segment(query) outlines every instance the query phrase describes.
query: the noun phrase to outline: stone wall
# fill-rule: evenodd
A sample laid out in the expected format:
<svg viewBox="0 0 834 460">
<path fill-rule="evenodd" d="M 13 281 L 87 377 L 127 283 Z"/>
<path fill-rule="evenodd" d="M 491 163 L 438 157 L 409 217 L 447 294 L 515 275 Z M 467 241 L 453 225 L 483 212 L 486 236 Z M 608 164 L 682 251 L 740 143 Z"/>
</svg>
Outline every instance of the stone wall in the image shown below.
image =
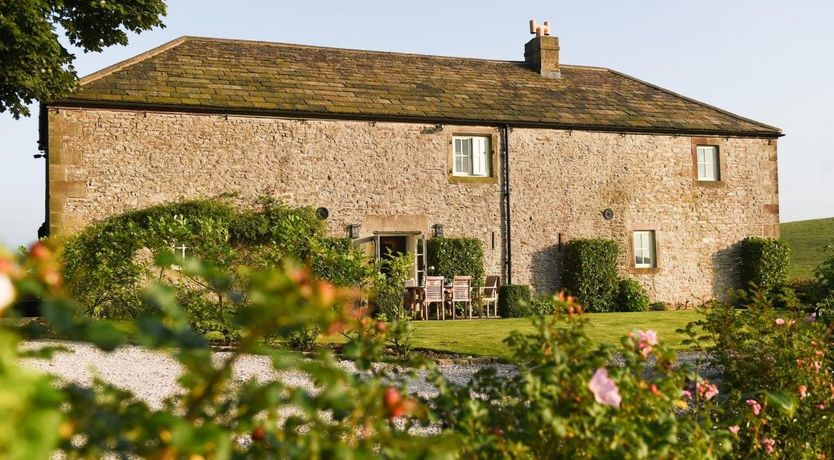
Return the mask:
<svg viewBox="0 0 834 460">
<path fill-rule="evenodd" d="M 328 226 L 333 235 L 346 236 L 348 224 L 362 224 L 361 236 L 370 236 L 374 231 L 407 230 L 430 234 L 430 225 L 441 223 L 447 236 L 467 235 L 480 238 L 484 242 L 487 270 L 500 270 L 501 247 L 500 186 L 497 182 L 460 184 L 448 183 L 448 158 L 452 134 L 462 130 L 448 125 L 438 130 L 434 125 L 337 121 L 293 120 L 257 117 L 53 108 L 49 109 L 50 225 L 51 234 L 75 230 L 90 222 L 128 210 L 180 199 L 215 196 L 232 191 L 245 199 L 269 194 L 291 205 L 329 208 Z M 492 232 L 497 243 L 492 249 Z"/>
<path fill-rule="evenodd" d="M 723 296 L 736 280 L 737 243 L 746 236 L 778 236 L 778 200 L 775 140 L 726 138 L 695 139 L 685 136 L 639 135 L 524 129 L 514 129 L 510 135 L 510 157 L 514 283 L 531 283 L 538 291 L 550 292 L 559 288 L 560 237 L 562 243 L 581 237 L 613 238 L 621 243 L 621 275 L 637 278 L 655 299 L 679 303 Z M 629 267 L 631 261 L 627 256 L 632 230 L 655 230 L 659 255 L 657 270 L 636 270 Z M 720 184 L 698 184 L 693 166 L 693 143 L 719 145 L 722 174 Z M 601 212 L 608 207 L 614 211 L 614 219 L 605 220 Z"/>
<path fill-rule="evenodd" d="M 453 133 L 498 133 L 492 129 L 398 123 L 276 119 L 259 117 L 49 108 L 50 228 L 52 234 L 75 230 L 92 221 L 125 211 L 169 201 L 235 192 L 245 199 L 269 194 L 291 204 L 329 208 L 329 229 L 335 235 L 344 235 L 348 224 L 361 224 L 362 237 L 377 231 L 418 230 L 429 236 L 431 224 L 442 223 L 446 236 L 474 236 L 484 241 L 487 273 L 501 272 L 502 236 L 501 193 L 499 182 L 458 183 L 449 179 L 450 143 Z M 692 137 L 681 136 L 627 135 L 592 132 L 531 129 L 515 129 L 510 133 L 513 282 L 532 284 L 539 293 L 558 290 L 559 242 L 579 237 L 608 237 L 622 242 L 622 274 L 638 278 L 656 299 L 675 302 L 693 301 L 721 295 L 734 279 L 735 245 L 746 235 L 778 236 L 778 192 L 776 186 L 776 142 L 763 139 L 708 139 L 721 147 L 722 179 L 720 186 L 703 186 L 693 180 Z M 655 229 L 658 237 L 660 267 L 648 274 L 629 270 L 627 252 L 630 230 Z M 608 222 L 600 213 L 610 207 L 616 216 Z M 497 161 L 492 172 L 500 178 Z M 499 151 L 495 135 L 492 148 Z"/>
</svg>

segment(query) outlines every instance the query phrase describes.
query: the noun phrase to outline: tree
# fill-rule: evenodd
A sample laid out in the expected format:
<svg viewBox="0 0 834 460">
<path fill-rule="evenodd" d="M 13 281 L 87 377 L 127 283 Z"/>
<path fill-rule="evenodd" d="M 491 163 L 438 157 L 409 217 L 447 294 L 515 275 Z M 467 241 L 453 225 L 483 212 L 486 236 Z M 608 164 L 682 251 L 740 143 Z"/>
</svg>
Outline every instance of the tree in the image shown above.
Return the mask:
<svg viewBox="0 0 834 460">
<path fill-rule="evenodd" d="M 141 33 L 154 27 L 165 27 L 161 20 L 166 13 L 165 0 L 0 0 L 0 113 L 8 110 L 16 118 L 30 115 L 27 105 L 35 100 L 47 101 L 62 97 L 75 89 L 77 75 L 72 64 L 75 58 L 59 41 L 57 29 L 64 33 L 71 44 L 89 52 L 97 52 L 108 46 L 117 44 L 126 45 L 128 41 L 127 32 Z"/>
</svg>

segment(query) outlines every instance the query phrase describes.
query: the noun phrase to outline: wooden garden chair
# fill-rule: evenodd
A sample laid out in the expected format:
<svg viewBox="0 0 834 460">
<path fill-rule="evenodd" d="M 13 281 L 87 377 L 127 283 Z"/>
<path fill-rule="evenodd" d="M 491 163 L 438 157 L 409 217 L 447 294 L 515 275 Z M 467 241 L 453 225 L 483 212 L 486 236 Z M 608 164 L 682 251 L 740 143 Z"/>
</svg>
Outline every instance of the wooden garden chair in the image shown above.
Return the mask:
<svg viewBox="0 0 834 460">
<path fill-rule="evenodd" d="M 439 276 L 427 276 L 425 279 L 425 283 L 424 292 L 422 296 L 424 316 L 425 319 L 429 319 L 429 309 L 432 304 L 437 304 L 436 313 L 438 319 L 445 319 L 444 302 L 445 304 L 444 285 L 444 278 Z"/>
<path fill-rule="evenodd" d="M 486 277 L 485 285 L 480 288 L 480 293 L 479 298 L 486 311 L 486 318 L 498 317 L 497 312 L 498 294 L 500 282 L 500 277 L 496 275 L 491 275 Z M 489 309 L 491 303 L 493 307 L 493 316 L 490 316 Z"/>
<path fill-rule="evenodd" d="M 472 277 L 470 276 L 455 276 L 453 279 L 451 304 L 452 316 L 454 320 L 456 316 L 456 303 L 463 303 L 467 305 L 468 309 L 468 316 L 470 320 L 472 317 L 471 287 Z"/>
</svg>

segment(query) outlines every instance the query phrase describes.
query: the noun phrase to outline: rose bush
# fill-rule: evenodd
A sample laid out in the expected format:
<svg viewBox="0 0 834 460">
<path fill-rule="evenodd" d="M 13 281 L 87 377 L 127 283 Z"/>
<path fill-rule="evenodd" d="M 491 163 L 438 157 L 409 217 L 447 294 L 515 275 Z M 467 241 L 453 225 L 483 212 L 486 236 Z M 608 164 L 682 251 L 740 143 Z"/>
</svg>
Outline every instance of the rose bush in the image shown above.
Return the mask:
<svg viewBox="0 0 834 460">
<path fill-rule="evenodd" d="M 534 318 L 534 333 L 512 333 L 507 340 L 517 371 L 501 377 L 493 367 L 478 372 L 467 386 L 454 384 L 433 370 L 430 379 L 439 391 L 432 399 L 410 395 L 407 387 L 417 373 L 430 365 L 386 353 L 400 326 L 378 321 L 353 302 L 359 293 L 315 278 L 309 270 L 287 263 L 247 273 L 245 284 L 231 282 L 232 274 L 214 264 L 162 254 L 155 261 L 161 268 L 177 265 L 182 272 L 219 292 L 230 305 L 229 321 L 241 333 L 235 350 L 226 356 L 215 356 L 207 340 L 192 327 L 174 288 L 153 282 L 140 295 L 143 313 L 126 325 L 94 320 L 68 295 L 54 248 L 39 242 L 26 254 L 0 253 L 0 389 L 0 458 L 23 459 L 51 458 L 58 451 L 68 458 L 425 458 L 826 458 L 834 450 L 831 422 L 833 399 L 830 328 L 802 311 L 776 310 L 760 295 L 745 310 L 718 303 L 707 308 L 704 321 L 688 326 L 695 346 L 700 346 L 723 372 L 721 384 L 704 380 L 695 369 L 679 365 L 673 352 L 653 330 L 634 330 L 617 346 L 593 344 L 585 332 L 586 319 L 580 306 L 567 296 L 553 299 L 555 316 Z M 97 379 L 87 387 L 28 372 L 17 363 L 21 357 L 47 357 L 55 347 L 22 352 L 19 340 L 41 337 L 47 328 L 52 336 L 88 342 L 106 351 L 131 342 L 170 355 L 182 365 L 181 390 L 156 409 L 127 392 Z M 267 345 L 270 337 L 287 337 L 311 327 L 349 336 L 342 353 L 355 364 L 355 370 L 344 369 L 329 350 L 321 350 L 311 359 L 291 350 Z M 281 380 L 233 382 L 231 368 L 246 353 L 267 354 L 276 370 L 299 372 L 309 377 L 316 389 L 286 386 Z M 42 298 L 43 320 L 12 328 L 12 302 L 28 295 Z"/>
</svg>

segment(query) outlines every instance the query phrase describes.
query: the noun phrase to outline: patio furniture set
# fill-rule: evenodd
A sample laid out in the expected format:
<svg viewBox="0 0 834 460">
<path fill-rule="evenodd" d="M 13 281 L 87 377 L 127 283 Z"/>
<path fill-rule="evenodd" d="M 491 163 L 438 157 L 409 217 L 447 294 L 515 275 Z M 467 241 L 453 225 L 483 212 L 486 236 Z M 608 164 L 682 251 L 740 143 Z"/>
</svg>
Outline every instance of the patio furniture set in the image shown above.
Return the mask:
<svg viewBox="0 0 834 460">
<path fill-rule="evenodd" d="M 463 308 L 461 316 L 471 319 L 473 315 L 472 304 L 473 300 L 478 300 L 485 310 L 485 314 L 479 311 L 478 317 L 498 318 L 497 309 L 500 278 L 492 275 L 487 277 L 483 287 L 472 288 L 472 276 L 454 276 L 448 284 L 443 276 L 426 276 L 422 286 L 411 280 L 406 281 L 405 296 L 407 310 L 412 317 L 426 320 L 431 319 L 431 313 L 434 312 L 433 319 L 444 320 L 448 317 L 452 319 L 458 319 L 457 309 L 459 305 Z"/>
</svg>

